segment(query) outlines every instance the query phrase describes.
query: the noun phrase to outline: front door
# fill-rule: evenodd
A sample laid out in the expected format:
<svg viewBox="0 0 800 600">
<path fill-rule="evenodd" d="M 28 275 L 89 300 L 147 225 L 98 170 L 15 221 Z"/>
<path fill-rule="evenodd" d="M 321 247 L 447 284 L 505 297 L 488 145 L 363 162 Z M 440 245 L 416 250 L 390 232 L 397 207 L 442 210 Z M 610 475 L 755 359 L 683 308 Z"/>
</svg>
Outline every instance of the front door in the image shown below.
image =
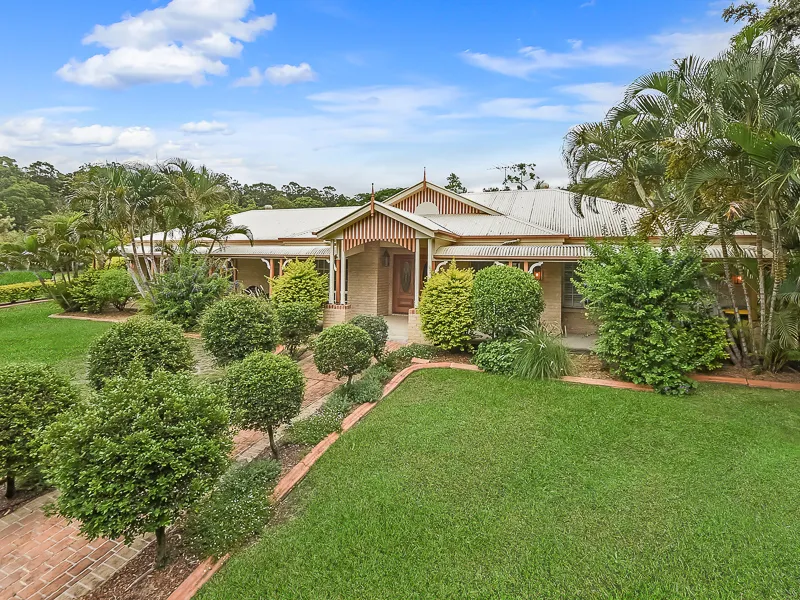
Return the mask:
<svg viewBox="0 0 800 600">
<path fill-rule="evenodd" d="M 393 282 L 392 312 L 407 314 L 410 309 L 414 307 L 414 255 L 406 255 L 394 254 Z"/>
</svg>

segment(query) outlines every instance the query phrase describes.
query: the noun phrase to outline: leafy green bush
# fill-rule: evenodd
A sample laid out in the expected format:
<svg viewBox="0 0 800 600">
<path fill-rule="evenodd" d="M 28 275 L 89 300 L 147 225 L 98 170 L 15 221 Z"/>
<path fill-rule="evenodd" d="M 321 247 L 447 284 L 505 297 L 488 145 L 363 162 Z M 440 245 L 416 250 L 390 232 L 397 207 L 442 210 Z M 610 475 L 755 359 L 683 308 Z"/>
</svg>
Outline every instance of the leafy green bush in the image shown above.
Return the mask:
<svg viewBox="0 0 800 600">
<path fill-rule="evenodd" d="M 278 459 L 278 450 L 274 440 L 274 429 L 283 423 L 287 423 L 299 413 L 305 388 L 305 378 L 299 366 L 286 356 L 257 351 L 229 367 L 225 380 L 225 388 L 233 410 L 234 421 L 237 426 L 248 429 L 254 429 L 267 432 L 273 456 Z"/>
<path fill-rule="evenodd" d="M 0 286 L 0 304 L 13 303 L 32 300 L 42 299 L 48 297 L 48 289 L 51 285 L 48 281 L 48 288 L 44 287 L 38 282 L 32 282 L 30 283 L 20 283 L 4 285 Z"/>
<path fill-rule="evenodd" d="M 432 359 L 438 354 L 439 350 L 433 346 L 421 344 L 411 344 L 402 347 L 383 356 L 380 362 L 389 372 L 397 372 L 406 368 L 411 365 L 412 358 Z"/>
<path fill-rule="evenodd" d="M 104 385 L 104 380 L 117 376 L 123 376 L 130 370 L 134 363 L 138 363 L 147 376 L 159 369 L 174 373 L 186 371 L 192 368 L 194 361 L 189 343 L 184 337 L 180 328 L 176 325 L 146 316 L 136 316 L 122 323 L 114 324 L 90 345 L 88 353 L 88 377 L 91 384 L 98 389 Z"/>
<path fill-rule="evenodd" d="M 628 239 L 622 245 L 589 243 L 594 260 L 582 261 L 576 273 L 575 285 L 586 300 L 588 315 L 599 324 L 596 353 L 610 365 L 613 373 L 636 383 L 651 385 L 662 393 L 682 394 L 691 390 L 695 384 L 685 374 L 705 365 L 712 364 L 724 356 L 724 348 L 713 341 L 722 339 L 721 322 L 707 319 L 702 310 L 708 301 L 708 294 L 697 284 L 702 274 L 701 255 L 687 245 L 676 251 L 665 248 L 654 248 L 645 240 Z M 702 322 L 709 328 L 702 333 L 706 340 L 699 340 L 691 330 Z"/>
<path fill-rule="evenodd" d="M 0 365 L 0 476 L 5 477 L 7 482 L 6 496 L 10 498 L 15 494 L 15 478 L 22 474 L 35 474 L 38 470 L 36 433 L 51 422 L 61 412 L 73 405 L 78 399 L 78 394 L 71 386 L 68 379 L 62 376 L 49 366 L 25 364 Z"/>
<path fill-rule="evenodd" d="M 433 274 L 426 281 L 418 309 L 421 322 L 421 328 L 426 338 L 434 344 L 446 350 L 457 349 L 464 350 L 471 338 L 471 333 L 474 323 L 471 302 L 474 274 L 471 270 L 458 269 L 453 261 L 447 269 Z"/>
<path fill-rule="evenodd" d="M 373 353 L 373 346 L 372 339 L 365 330 L 348 323 L 327 327 L 317 338 L 314 345 L 314 361 L 319 372 L 325 374 L 334 372 L 337 378 L 348 377 L 348 385 L 352 380 L 353 376 L 365 370 L 370 364 Z"/>
<path fill-rule="evenodd" d="M 509 375 L 513 374 L 515 370 L 515 362 L 520 350 L 520 343 L 516 340 L 492 340 L 480 344 L 473 356 L 473 363 L 485 371 L 491 373 Z"/>
<path fill-rule="evenodd" d="M 279 339 L 291 357 L 295 358 L 300 347 L 306 345 L 316 330 L 320 314 L 320 308 L 316 302 L 300 301 L 284 302 L 276 304 L 276 316 Z"/>
<path fill-rule="evenodd" d="M 77 311 L 81 309 L 80 305 L 74 298 L 72 294 L 73 283 L 65 281 L 57 281 L 47 287 L 47 290 L 51 298 L 58 303 L 60 307 L 66 311 Z"/>
<path fill-rule="evenodd" d="M 272 284 L 272 298 L 276 303 L 289 302 L 311 302 L 318 306 L 322 306 L 328 300 L 328 277 L 317 272 L 315 260 L 310 257 L 307 261 L 292 260 L 284 267 L 281 276 L 269 279 Z"/>
<path fill-rule="evenodd" d="M 260 535 L 272 514 L 270 494 L 281 472 L 281 464 L 274 460 L 255 460 L 245 464 L 236 463 L 226 472 L 210 495 L 199 502 L 188 515 L 184 530 L 190 549 L 199 557 L 219 557 L 242 546 Z"/>
<path fill-rule="evenodd" d="M 696 370 L 712 371 L 721 367 L 727 355 L 728 342 L 725 330 L 725 323 L 722 318 L 710 316 L 701 310 L 687 315 L 683 327 L 688 336 L 687 345 L 692 354 L 690 360 Z"/>
<path fill-rule="evenodd" d="M 124 310 L 130 300 L 138 295 L 138 291 L 131 277 L 126 270 L 118 268 L 111 268 L 98 271 L 99 275 L 94 285 L 93 292 L 94 296 L 104 304 L 110 304 L 120 311 Z"/>
<path fill-rule="evenodd" d="M 101 271 L 93 269 L 88 269 L 77 276 L 73 281 L 71 291 L 72 297 L 83 312 L 92 313 L 101 313 L 105 303 L 103 299 L 98 296 L 95 291 L 95 287 L 100 278 Z"/>
<path fill-rule="evenodd" d="M 381 316 L 363 315 L 358 315 L 349 321 L 351 324 L 364 330 L 369 334 L 373 342 L 373 354 L 376 359 L 380 359 L 384 351 L 388 338 L 388 325 L 385 319 Z"/>
<path fill-rule="evenodd" d="M 532 379 L 552 379 L 572 374 L 574 367 L 573 362 L 568 349 L 564 345 L 559 335 L 552 334 L 541 326 L 531 330 L 525 330 L 521 338 L 517 340 L 518 350 L 515 359 L 514 372 L 521 377 Z"/>
<path fill-rule="evenodd" d="M 517 268 L 501 265 L 495 265 L 479 271 L 475 277 L 472 300 L 476 329 L 494 338 L 512 337 L 524 329 L 537 327 L 544 305 L 541 286 L 534 276 Z"/>
<path fill-rule="evenodd" d="M 380 382 L 382 385 L 387 383 L 393 378 L 393 374 L 384 364 L 374 364 L 367 369 L 362 375 L 362 379 L 371 379 Z"/>
<path fill-rule="evenodd" d="M 201 315 L 210 305 L 217 301 L 231 289 L 231 284 L 228 278 L 218 272 L 210 273 L 208 266 L 202 259 L 195 257 L 182 257 L 170 271 L 159 276 L 151 286 L 154 299 L 145 306 L 146 312 L 181 326 L 185 330 L 193 329 L 197 325 Z"/>
<path fill-rule="evenodd" d="M 332 433 L 339 431 L 343 420 L 347 413 L 343 415 L 336 411 L 328 410 L 324 408 L 320 411 L 315 413 L 304 419 L 294 421 L 286 430 L 286 437 L 287 441 L 297 444 L 312 446 L 316 445 Z"/>
<path fill-rule="evenodd" d="M 210 491 L 229 464 L 232 441 L 227 404 L 212 387 L 187 374 L 174 374 L 158 371 L 148 377 L 139 366 L 123 377 L 110 379 L 101 391 L 60 415 L 44 434 L 42 452 L 45 474 L 60 490 L 55 506 L 61 515 L 78 523 L 83 534 L 88 537 L 124 538 L 128 542 L 147 532 L 155 532 L 157 541 L 157 566 L 163 565 L 166 558 L 166 528 Z"/>
<path fill-rule="evenodd" d="M 200 329 L 204 347 L 221 365 L 243 359 L 256 350 L 271 351 L 275 349 L 277 334 L 275 319 L 269 301 L 246 294 L 232 294 L 214 303 L 205 310 L 200 321 Z"/>
</svg>

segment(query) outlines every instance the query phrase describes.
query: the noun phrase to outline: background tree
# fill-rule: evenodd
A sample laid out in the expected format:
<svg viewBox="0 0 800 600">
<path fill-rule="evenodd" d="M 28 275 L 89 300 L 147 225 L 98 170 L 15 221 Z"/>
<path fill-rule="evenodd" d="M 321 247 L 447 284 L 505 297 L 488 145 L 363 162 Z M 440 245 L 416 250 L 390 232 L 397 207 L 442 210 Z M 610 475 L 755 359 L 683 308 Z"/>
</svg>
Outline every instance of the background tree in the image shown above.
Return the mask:
<svg viewBox="0 0 800 600">
<path fill-rule="evenodd" d="M 187 375 L 179 375 L 158 371 L 150 378 L 135 369 L 124 378 L 115 378 L 90 400 L 79 403 L 59 417 L 44 433 L 42 451 L 47 478 L 61 491 L 54 505 L 62 517 L 79 522 L 81 533 L 90 539 L 123 537 L 128 544 L 144 533 L 156 533 L 156 567 L 164 566 L 167 558 L 166 528 L 210 491 L 228 466 L 232 442 L 229 409 L 213 387 Z"/>
<path fill-rule="evenodd" d="M 484 188 L 484 191 L 508 191 L 512 189 L 520 190 L 537 189 L 549 189 L 549 185 L 535 173 L 536 164 L 532 163 L 515 163 L 513 164 L 496 166 L 494 169 L 503 172 L 503 181 L 501 187 L 494 187 Z"/>
<path fill-rule="evenodd" d="M 283 423 L 287 423 L 299 413 L 305 388 L 305 378 L 299 366 L 288 357 L 260 351 L 251 354 L 241 361 L 230 366 L 225 378 L 225 388 L 232 407 L 234 423 L 241 428 L 265 431 L 268 435 L 271 450 L 274 458 L 278 459 L 279 453 L 274 438 L 274 430 Z"/>
<path fill-rule="evenodd" d="M 452 173 L 448 176 L 445 188 L 455 193 L 460 194 L 468 192 L 466 188 L 462 183 L 459 177 L 454 173 Z"/>
</svg>

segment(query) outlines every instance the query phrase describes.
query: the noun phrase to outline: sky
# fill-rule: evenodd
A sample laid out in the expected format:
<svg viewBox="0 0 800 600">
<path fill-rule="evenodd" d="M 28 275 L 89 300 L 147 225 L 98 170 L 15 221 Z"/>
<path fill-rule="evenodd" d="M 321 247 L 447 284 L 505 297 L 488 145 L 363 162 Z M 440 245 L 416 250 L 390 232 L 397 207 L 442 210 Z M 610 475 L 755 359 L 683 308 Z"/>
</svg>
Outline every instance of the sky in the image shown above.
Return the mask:
<svg viewBox="0 0 800 600">
<path fill-rule="evenodd" d="M 85 163 L 111 160 L 156 161 L 179 156 L 227 173 L 243 183 L 268 182 L 278 185 L 291 181 L 317 187 L 331 185 L 348 194 L 384 187 L 407 187 L 421 180 L 424 167 L 429 180 L 443 185 L 449 172 L 456 172 L 470 191 L 501 183 L 502 176 L 494 166 L 533 161 L 539 174 L 554 186 L 569 181 L 561 157 L 562 139 L 572 125 L 600 119 L 622 96 L 625 86 L 644 73 L 669 67 L 673 59 L 693 54 L 710 58 L 724 49 L 734 28 L 719 17 L 727 2 L 704 0 L 544 0 L 529 1 L 355 0 L 33 0 L 6 3 L 0 23 L 0 152 L 24 164 L 44 159 L 66 173 Z"/>
</svg>

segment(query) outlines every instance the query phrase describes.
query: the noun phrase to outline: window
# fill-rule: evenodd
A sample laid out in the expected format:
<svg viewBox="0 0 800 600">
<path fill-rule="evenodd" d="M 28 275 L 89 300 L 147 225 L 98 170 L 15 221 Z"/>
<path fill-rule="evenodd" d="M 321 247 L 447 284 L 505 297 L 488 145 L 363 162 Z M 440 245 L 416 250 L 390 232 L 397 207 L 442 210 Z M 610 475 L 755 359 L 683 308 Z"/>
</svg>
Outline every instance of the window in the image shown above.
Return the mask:
<svg viewBox="0 0 800 600">
<path fill-rule="evenodd" d="M 584 300 L 582 296 L 575 287 L 572 280 L 575 276 L 575 270 L 577 267 L 577 263 L 564 263 L 563 284 L 562 307 L 569 308 L 584 308 Z"/>
<path fill-rule="evenodd" d="M 329 259 L 316 259 L 315 264 L 317 273 L 327 276 L 329 275 Z"/>
</svg>

